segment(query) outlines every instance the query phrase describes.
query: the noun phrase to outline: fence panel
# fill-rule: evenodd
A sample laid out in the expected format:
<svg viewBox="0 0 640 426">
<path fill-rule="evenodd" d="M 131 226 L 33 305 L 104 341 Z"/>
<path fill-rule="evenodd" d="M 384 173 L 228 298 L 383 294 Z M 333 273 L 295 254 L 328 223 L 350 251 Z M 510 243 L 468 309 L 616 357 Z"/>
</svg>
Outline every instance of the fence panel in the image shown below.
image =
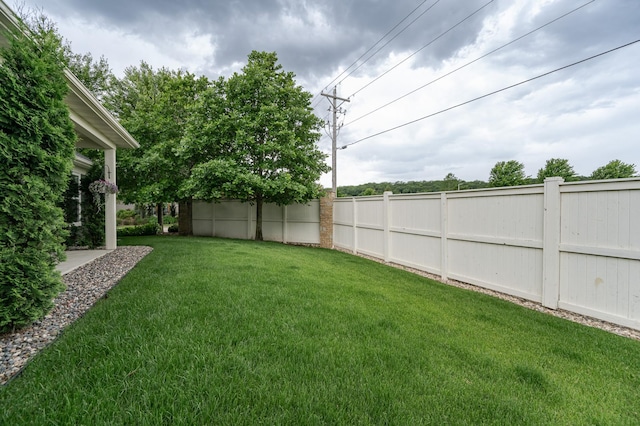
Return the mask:
<svg viewBox="0 0 640 426">
<path fill-rule="evenodd" d="M 283 230 L 285 233 L 285 242 L 290 242 L 316 244 L 320 242 L 320 200 L 313 200 L 305 204 L 295 204 L 283 207 L 283 211 L 286 215 L 286 219 L 284 223 Z"/>
<path fill-rule="evenodd" d="M 264 204 L 262 214 L 262 231 L 264 240 L 273 241 L 284 241 L 283 220 L 283 207 L 272 204 Z M 256 219 L 256 212 L 255 207 L 251 209 L 251 224 L 252 236 L 255 235 Z"/>
<path fill-rule="evenodd" d="M 206 203 L 212 206 L 214 213 L 213 223 L 214 223 L 212 236 L 227 238 L 247 239 L 248 235 L 252 235 L 249 222 L 250 216 L 249 205 L 236 200 L 229 200 L 218 203 Z M 197 203 L 194 200 L 194 205 Z"/>
<path fill-rule="evenodd" d="M 192 226 L 194 235 L 205 235 L 209 236 L 213 235 L 213 206 L 207 203 L 193 202 L 192 207 Z"/>
<path fill-rule="evenodd" d="M 478 191 L 464 192 L 457 194 L 447 194 L 448 208 L 448 230 L 450 234 L 459 235 L 492 237 L 511 241 L 525 241 L 541 243 L 543 238 L 543 186 L 536 186 L 514 189 L 498 189 L 486 191 Z"/>
<path fill-rule="evenodd" d="M 448 220 L 447 241 L 447 253 L 448 277 L 537 301 L 542 301 L 542 255 L 544 198 L 542 186 L 514 189 L 504 189 L 453 194 L 448 194 L 447 203 Z"/>
<path fill-rule="evenodd" d="M 539 302 L 542 300 L 542 248 L 531 248 L 492 243 L 455 240 L 448 242 L 449 249 L 448 270 L 448 277 L 461 281 Z"/>
<path fill-rule="evenodd" d="M 224 200 L 218 203 L 209 203 L 201 201 L 193 201 L 193 227 L 194 235 L 244 239 L 251 239 L 255 235 L 256 217 L 256 206 L 234 200 Z M 297 204 L 289 206 L 278 206 L 274 204 L 263 204 L 263 239 L 271 241 L 296 243 L 319 244 L 320 240 L 319 224 L 320 220 L 320 205 L 318 200 L 313 200 L 306 204 Z"/>
<path fill-rule="evenodd" d="M 441 198 L 439 194 L 430 194 L 417 196 L 395 195 L 389 197 L 389 227 L 389 260 L 393 262 L 423 270 L 436 274 L 441 272 L 441 216 Z"/>
<path fill-rule="evenodd" d="M 354 214 L 354 209 L 356 205 L 355 200 L 351 198 L 339 198 L 334 200 L 334 207 L 333 238 L 334 246 L 337 247 L 350 250 L 355 251 L 355 237 Z"/>
<path fill-rule="evenodd" d="M 559 307 L 640 329 L 640 216 L 640 190 L 628 181 L 585 184 L 567 184 L 561 188 L 562 198 L 560 261 L 560 282 Z"/>
<path fill-rule="evenodd" d="M 365 254 L 384 258 L 385 235 L 384 234 L 384 200 L 380 195 L 375 197 L 364 197 L 358 200 L 355 215 L 356 219 L 355 238 L 357 251 Z"/>
</svg>

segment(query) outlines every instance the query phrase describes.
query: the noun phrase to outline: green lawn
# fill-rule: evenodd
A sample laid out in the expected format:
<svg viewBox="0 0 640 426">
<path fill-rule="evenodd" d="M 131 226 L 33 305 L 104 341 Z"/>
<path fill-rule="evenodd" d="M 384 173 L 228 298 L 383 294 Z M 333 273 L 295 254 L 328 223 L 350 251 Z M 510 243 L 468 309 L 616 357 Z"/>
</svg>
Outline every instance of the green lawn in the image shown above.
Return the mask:
<svg viewBox="0 0 640 426">
<path fill-rule="evenodd" d="M 29 365 L 22 375 L 0 390 L 0 424 L 386 424 L 640 424 L 640 343 L 513 305 L 507 302 L 449 286 L 341 252 L 268 243 L 203 238 L 145 237 L 124 239 L 120 243 L 152 245 L 155 249 L 102 300 Z"/>
</svg>

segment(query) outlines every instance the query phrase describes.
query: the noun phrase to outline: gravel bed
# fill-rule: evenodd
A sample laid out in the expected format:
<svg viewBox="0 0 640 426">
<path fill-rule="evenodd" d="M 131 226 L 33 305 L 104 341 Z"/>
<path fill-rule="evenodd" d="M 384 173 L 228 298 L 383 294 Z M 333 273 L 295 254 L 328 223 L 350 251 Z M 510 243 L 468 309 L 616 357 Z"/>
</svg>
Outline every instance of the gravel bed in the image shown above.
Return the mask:
<svg viewBox="0 0 640 426">
<path fill-rule="evenodd" d="M 108 253 L 101 257 L 66 274 L 62 278 L 67 288 L 54 299 L 54 309 L 42 319 L 27 327 L 14 332 L 0 335 L 0 385 L 5 384 L 21 370 L 33 356 L 50 343 L 70 324 L 80 317 L 115 285 L 143 258 L 153 250 L 149 247 L 139 246 L 124 246 Z"/>
<path fill-rule="evenodd" d="M 449 279 L 444 282 L 446 284 L 496 297 L 519 305 L 534 310 L 588 326 L 601 329 L 611 333 L 636 340 L 640 340 L 640 330 L 633 329 L 587 316 L 560 309 L 554 310 L 543 306 L 539 303 L 485 288 Z M 420 275 L 439 282 L 443 282 L 440 277 L 417 269 L 390 262 L 385 262 L 378 258 L 362 254 L 356 254 L 359 256 L 380 263 Z M 354 254 L 351 250 L 336 248 L 338 250 L 350 254 Z"/>
</svg>

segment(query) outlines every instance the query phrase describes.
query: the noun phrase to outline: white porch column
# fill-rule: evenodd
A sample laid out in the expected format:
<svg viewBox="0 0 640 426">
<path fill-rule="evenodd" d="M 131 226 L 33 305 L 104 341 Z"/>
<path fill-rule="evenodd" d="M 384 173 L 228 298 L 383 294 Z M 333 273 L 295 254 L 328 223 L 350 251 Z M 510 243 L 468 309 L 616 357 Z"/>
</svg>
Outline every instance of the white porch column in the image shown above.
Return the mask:
<svg viewBox="0 0 640 426">
<path fill-rule="evenodd" d="M 107 251 L 115 249 L 117 245 L 116 222 L 116 194 L 105 194 L 105 242 Z M 116 184 L 116 149 L 105 149 L 105 168 L 104 175 L 105 179 Z"/>
</svg>

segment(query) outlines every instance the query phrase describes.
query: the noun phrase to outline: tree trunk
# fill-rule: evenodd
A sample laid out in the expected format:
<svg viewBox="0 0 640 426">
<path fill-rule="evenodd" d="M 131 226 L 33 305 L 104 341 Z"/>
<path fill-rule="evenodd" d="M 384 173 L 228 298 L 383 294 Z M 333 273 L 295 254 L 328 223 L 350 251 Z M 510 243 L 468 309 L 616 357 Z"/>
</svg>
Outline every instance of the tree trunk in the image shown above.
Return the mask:
<svg viewBox="0 0 640 426">
<path fill-rule="evenodd" d="M 258 194 L 256 197 L 256 226 L 255 241 L 263 241 L 262 224 L 262 218 L 263 202 L 262 195 Z"/>
<path fill-rule="evenodd" d="M 184 236 L 188 236 L 193 235 L 192 222 L 192 197 L 187 199 L 179 201 L 179 210 L 178 229 L 179 235 Z"/>
<path fill-rule="evenodd" d="M 163 203 L 157 203 L 156 205 L 156 209 L 157 221 L 160 227 L 160 228 L 164 233 L 163 212 Z"/>
</svg>

